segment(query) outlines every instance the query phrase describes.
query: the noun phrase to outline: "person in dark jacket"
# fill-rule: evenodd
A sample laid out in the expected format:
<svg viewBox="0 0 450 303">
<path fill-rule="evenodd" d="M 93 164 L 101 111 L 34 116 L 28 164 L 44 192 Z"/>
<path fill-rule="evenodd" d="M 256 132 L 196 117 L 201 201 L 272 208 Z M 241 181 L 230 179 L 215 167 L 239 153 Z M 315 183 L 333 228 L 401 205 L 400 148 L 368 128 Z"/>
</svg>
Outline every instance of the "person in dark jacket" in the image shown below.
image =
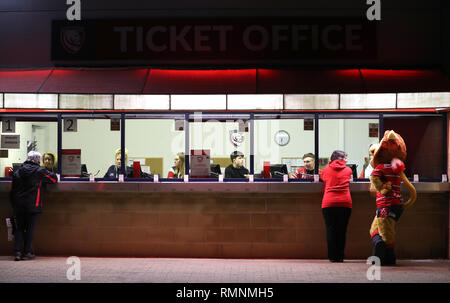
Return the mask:
<svg viewBox="0 0 450 303">
<path fill-rule="evenodd" d="M 231 153 L 230 158 L 232 162 L 225 170 L 225 178 L 247 178 L 249 177 L 249 173 L 248 169 L 243 166 L 244 154 L 238 151 L 233 151 L 235 152 Z"/>
<path fill-rule="evenodd" d="M 323 170 L 321 178 L 325 184 L 324 195 L 322 201 L 322 211 L 326 226 L 326 234 L 328 250 L 328 257 L 331 262 L 343 262 L 344 258 L 344 253 L 346 238 L 346 232 L 348 223 L 351 213 L 352 205 L 352 201 L 349 188 L 349 183 L 352 173 L 352 169 L 346 166 L 347 159 L 347 155 L 344 151 L 336 150 L 331 154 L 331 163 Z"/>
<path fill-rule="evenodd" d="M 30 151 L 27 156 L 27 159 L 13 175 L 10 197 L 14 213 L 15 221 L 14 243 L 15 261 L 30 259 L 35 257 L 31 251 L 31 247 L 37 215 L 42 212 L 43 200 L 46 184 L 52 184 L 57 183 L 57 177 L 55 173 L 51 173 L 45 168 L 40 166 L 41 154 L 35 151 Z"/>
<path fill-rule="evenodd" d="M 104 176 L 105 179 L 117 179 L 121 173 L 121 150 L 120 148 L 116 150 L 115 155 L 115 164 L 111 165 L 108 169 Z M 128 166 L 125 167 L 126 171 L 126 177 L 133 177 L 133 168 Z M 127 163 L 128 159 L 128 151 L 129 150 L 125 149 L 125 163 Z"/>
</svg>

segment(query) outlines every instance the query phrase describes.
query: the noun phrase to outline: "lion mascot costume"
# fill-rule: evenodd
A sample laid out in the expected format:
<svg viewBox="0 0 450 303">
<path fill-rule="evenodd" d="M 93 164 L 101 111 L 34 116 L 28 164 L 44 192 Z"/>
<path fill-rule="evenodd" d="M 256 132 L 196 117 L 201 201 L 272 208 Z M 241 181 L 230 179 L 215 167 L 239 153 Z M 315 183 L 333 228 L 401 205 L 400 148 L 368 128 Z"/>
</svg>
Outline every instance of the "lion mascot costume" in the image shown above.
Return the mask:
<svg viewBox="0 0 450 303">
<path fill-rule="evenodd" d="M 409 181 L 403 172 L 405 169 L 404 163 L 406 156 L 406 146 L 402 137 L 398 134 L 391 130 L 386 130 L 380 143 L 376 148 L 371 164 L 374 169 L 370 176 L 371 188 L 372 193 L 376 192 L 376 205 L 377 203 L 376 215 L 370 229 L 370 233 L 373 244 L 373 255 L 379 257 L 382 265 L 396 265 L 396 257 L 394 252 L 395 240 L 395 224 L 399 219 L 403 211 L 414 203 L 417 196 L 415 188 Z M 405 184 L 410 192 L 410 197 L 408 201 L 404 203 L 400 191 L 400 187 L 402 180 Z"/>
</svg>

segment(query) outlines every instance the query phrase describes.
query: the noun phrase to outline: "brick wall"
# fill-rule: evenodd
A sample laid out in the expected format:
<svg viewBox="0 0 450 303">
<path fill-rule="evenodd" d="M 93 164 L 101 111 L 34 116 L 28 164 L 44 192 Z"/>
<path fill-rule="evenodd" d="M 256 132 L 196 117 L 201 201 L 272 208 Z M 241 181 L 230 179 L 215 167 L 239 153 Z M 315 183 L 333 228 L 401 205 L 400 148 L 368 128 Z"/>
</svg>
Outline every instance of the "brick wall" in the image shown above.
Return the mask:
<svg viewBox="0 0 450 303">
<path fill-rule="evenodd" d="M 34 247 L 37 254 L 48 255 L 166 257 L 271 258 L 326 258 L 327 254 L 324 224 L 320 206 L 321 193 L 199 193 L 179 192 L 157 193 L 126 193 L 58 192 L 49 192 L 44 203 L 44 213 L 39 216 L 35 234 Z M 403 214 L 398 227 L 397 253 L 399 258 L 444 258 L 448 256 L 449 193 L 424 194 L 419 192 L 417 203 Z M 366 193 L 353 193 L 353 212 L 348 226 L 346 253 L 347 258 L 367 258 L 371 253 L 371 244 L 368 231 L 374 215 L 375 201 Z M 7 242 L 5 223 L 0 225 L 0 254 L 12 254 L 12 242 Z M 6 192 L 0 192 L 0 213 L 2 220 L 11 213 Z"/>
</svg>

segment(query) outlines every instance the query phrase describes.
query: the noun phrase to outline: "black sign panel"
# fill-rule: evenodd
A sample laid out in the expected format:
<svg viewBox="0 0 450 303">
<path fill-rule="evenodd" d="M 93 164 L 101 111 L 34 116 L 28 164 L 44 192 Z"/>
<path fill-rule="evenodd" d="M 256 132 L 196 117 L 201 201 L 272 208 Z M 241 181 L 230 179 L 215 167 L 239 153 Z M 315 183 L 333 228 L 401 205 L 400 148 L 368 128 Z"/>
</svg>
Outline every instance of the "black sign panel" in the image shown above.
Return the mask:
<svg viewBox="0 0 450 303">
<path fill-rule="evenodd" d="M 52 61 L 106 61 L 110 62 L 121 61 L 178 63 L 176 62 L 199 63 L 216 62 L 229 63 L 274 62 L 317 60 L 344 60 L 348 61 L 376 59 L 376 23 L 364 19 L 342 18 L 263 18 L 222 19 L 171 19 L 115 20 L 53 21 L 52 28 Z"/>
</svg>

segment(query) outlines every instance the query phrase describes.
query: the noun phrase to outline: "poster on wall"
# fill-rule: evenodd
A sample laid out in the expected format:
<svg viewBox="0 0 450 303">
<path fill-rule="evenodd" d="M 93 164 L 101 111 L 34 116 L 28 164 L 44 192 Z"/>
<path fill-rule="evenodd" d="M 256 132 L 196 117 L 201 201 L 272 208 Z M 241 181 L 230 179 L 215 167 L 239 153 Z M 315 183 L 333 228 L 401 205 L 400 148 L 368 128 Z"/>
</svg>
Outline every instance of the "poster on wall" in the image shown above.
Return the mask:
<svg viewBox="0 0 450 303">
<path fill-rule="evenodd" d="M 62 171 L 61 173 L 62 177 L 81 177 L 81 149 L 62 149 L 61 152 L 61 167 Z"/>
<path fill-rule="evenodd" d="M 12 149 L 20 149 L 20 135 L 1 135 L 1 148 Z"/>
<path fill-rule="evenodd" d="M 190 176 L 199 178 L 202 177 L 209 178 L 210 176 L 210 150 L 191 150 L 191 154 L 190 167 L 191 169 Z"/>
<path fill-rule="evenodd" d="M 0 150 L 0 158 L 8 158 L 8 150 Z"/>
<path fill-rule="evenodd" d="M 369 123 L 369 137 L 371 137 L 378 138 L 379 134 L 379 124 L 377 123 Z"/>
<path fill-rule="evenodd" d="M 121 120 L 117 118 L 111 118 L 110 121 L 110 130 L 113 131 L 120 131 L 120 124 Z"/>
</svg>

